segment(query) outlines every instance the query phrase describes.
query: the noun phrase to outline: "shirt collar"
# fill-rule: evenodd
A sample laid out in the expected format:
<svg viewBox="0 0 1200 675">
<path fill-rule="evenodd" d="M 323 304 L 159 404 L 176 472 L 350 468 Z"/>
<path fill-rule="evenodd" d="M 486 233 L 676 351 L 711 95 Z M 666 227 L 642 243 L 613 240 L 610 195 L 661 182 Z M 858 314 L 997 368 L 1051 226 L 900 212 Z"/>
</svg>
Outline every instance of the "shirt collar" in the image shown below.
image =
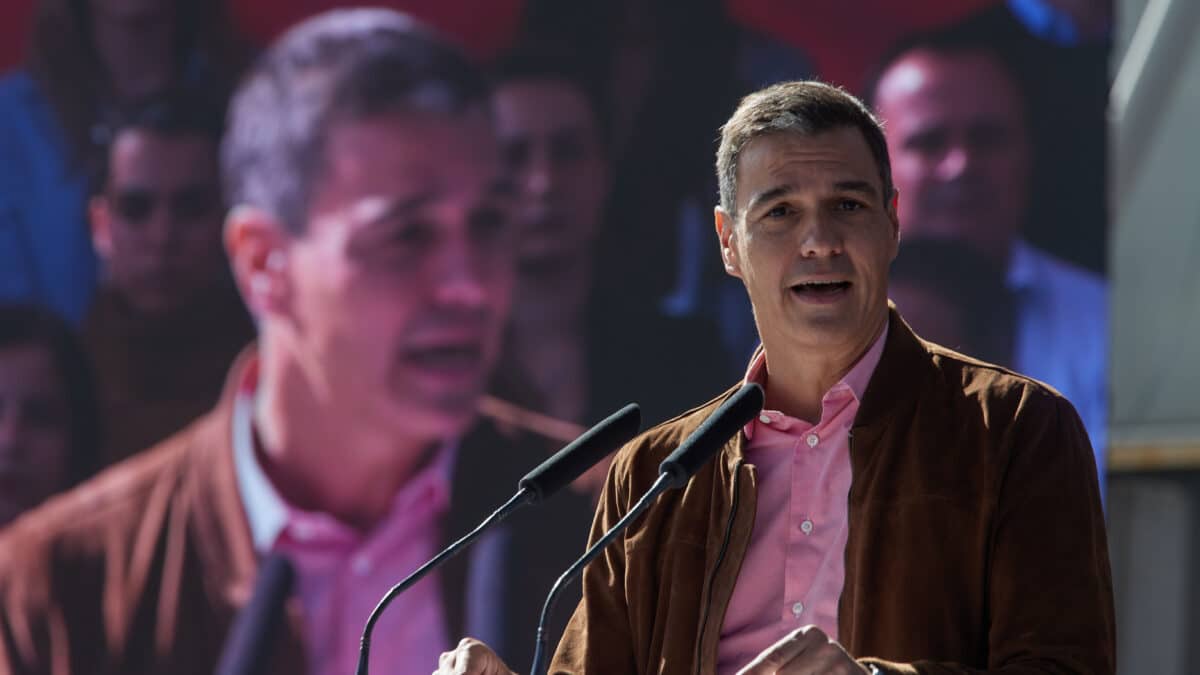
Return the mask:
<svg viewBox="0 0 1200 675">
<path fill-rule="evenodd" d="M 881 358 L 889 330 L 888 322 L 885 322 L 883 328 L 867 351 L 851 368 L 825 395 L 826 400 L 832 393 L 841 389 L 848 389 L 857 401 L 861 401 L 871 378 Z M 769 385 L 765 351 L 760 349 L 750 363 L 743 382 L 754 382 L 763 386 L 765 392 Z M 746 437 L 751 440 L 759 419 L 755 418 L 744 427 Z"/>
<path fill-rule="evenodd" d="M 272 550 L 284 530 L 293 521 L 331 520 L 325 515 L 304 512 L 287 503 L 274 487 L 257 459 L 253 427 L 253 411 L 258 372 L 258 362 L 255 358 L 248 365 L 234 401 L 232 420 L 232 440 L 235 470 L 238 488 L 248 522 L 255 550 L 261 554 Z M 440 513 L 450 501 L 450 482 L 457 453 L 457 441 L 446 443 L 425 467 L 420 470 L 397 494 L 391 513 L 411 513 L 416 501 L 429 513 Z"/>
</svg>

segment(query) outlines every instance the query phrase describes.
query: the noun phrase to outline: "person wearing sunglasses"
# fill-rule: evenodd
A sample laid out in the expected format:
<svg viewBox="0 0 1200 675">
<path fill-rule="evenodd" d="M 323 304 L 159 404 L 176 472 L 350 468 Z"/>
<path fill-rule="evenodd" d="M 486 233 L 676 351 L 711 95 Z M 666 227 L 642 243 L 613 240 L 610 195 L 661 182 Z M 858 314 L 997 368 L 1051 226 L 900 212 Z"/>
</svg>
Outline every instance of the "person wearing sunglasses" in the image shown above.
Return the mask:
<svg viewBox="0 0 1200 675">
<path fill-rule="evenodd" d="M 106 465 L 152 445 L 208 410 L 220 394 L 225 367 L 253 337 L 253 327 L 232 283 L 221 241 L 224 208 L 219 187 L 217 153 L 221 130 L 221 106 L 197 93 L 179 94 L 136 108 L 111 129 L 106 161 L 97 167 L 89 212 L 93 245 L 105 269 L 101 288 L 83 325 L 86 343 L 97 365 L 105 418 L 116 420 L 101 455 Z"/>
</svg>

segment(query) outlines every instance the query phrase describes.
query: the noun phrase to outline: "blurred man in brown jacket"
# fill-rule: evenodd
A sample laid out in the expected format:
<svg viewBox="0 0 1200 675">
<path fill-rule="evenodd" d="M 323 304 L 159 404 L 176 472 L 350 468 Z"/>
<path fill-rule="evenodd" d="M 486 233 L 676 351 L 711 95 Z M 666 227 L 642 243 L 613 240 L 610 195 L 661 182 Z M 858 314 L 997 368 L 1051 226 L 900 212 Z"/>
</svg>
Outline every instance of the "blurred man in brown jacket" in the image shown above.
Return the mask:
<svg viewBox="0 0 1200 675">
<path fill-rule="evenodd" d="M 227 220 L 225 241 L 240 292 L 258 322 L 258 342 L 233 367 L 218 408 L 155 449 L 138 455 L 19 519 L 0 536 L 0 673 L 212 673 L 231 624 L 254 587 L 259 558 L 269 554 L 288 557 L 297 573 L 283 632 L 268 653 L 267 673 L 350 673 L 365 620 L 383 592 L 510 494 L 518 477 L 548 451 L 544 439 L 475 414 L 499 348 L 513 276 L 508 190 L 488 109 L 491 94 L 481 74 L 454 50 L 408 18 L 388 10 L 343 10 L 320 15 L 291 30 L 266 53 L 235 96 L 221 164 L 234 209 Z M 477 546 L 402 595 L 378 624 L 371 664 L 375 672 L 422 673 L 457 633 L 482 630 L 512 659 L 526 659 L 540 593 L 580 549 L 587 515 L 583 498 L 567 495 L 548 508 L 516 515 Z"/>
</svg>

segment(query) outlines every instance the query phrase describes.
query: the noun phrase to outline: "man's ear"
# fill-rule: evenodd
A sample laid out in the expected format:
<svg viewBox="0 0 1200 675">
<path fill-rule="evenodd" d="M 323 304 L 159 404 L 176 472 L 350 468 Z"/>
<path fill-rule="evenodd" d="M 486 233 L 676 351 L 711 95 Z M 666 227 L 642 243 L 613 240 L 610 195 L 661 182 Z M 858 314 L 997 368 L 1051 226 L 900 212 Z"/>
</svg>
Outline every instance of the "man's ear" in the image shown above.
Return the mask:
<svg viewBox="0 0 1200 675">
<path fill-rule="evenodd" d="M 89 226 L 92 244 L 97 256 L 106 263 L 111 259 L 113 249 L 111 223 L 112 215 L 106 198 L 97 195 L 90 198 L 88 205 Z"/>
<path fill-rule="evenodd" d="M 736 219 L 718 205 L 714 210 L 715 227 L 719 242 L 720 251 L 724 268 L 728 275 L 738 278 L 742 278 L 737 248 L 737 236 L 735 224 Z"/>
<path fill-rule="evenodd" d="M 249 310 L 258 320 L 273 314 L 286 314 L 290 309 L 291 289 L 290 278 L 287 273 L 289 236 L 277 219 L 255 207 L 239 206 L 232 209 L 227 216 L 224 229 L 224 243 L 236 283 Z"/>
</svg>

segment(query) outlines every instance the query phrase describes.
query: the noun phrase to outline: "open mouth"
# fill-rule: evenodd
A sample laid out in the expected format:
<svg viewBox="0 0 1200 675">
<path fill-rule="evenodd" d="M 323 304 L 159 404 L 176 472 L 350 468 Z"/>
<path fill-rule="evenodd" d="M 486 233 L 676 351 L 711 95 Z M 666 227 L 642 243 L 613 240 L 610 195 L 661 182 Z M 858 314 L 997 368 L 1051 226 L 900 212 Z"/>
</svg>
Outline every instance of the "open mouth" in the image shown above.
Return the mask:
<svg viewBox="0 0 1200 675">
<path fill-rule="evenodd" d="M 476 343 L 430 345 L 411 348 L 405 352 L 405 359 L 411 364 L 425 370 L 449 374 L 473 373 L 483 367 L 483 353 L 482 346 Z"/>
<path fill-rule="evenodd" d="M 790 287 L 791 291 L 800 297 L 817 299 L 835 297 L 847 291 L 851 287 L 851 282 L 845 281 L 810 281 L 797 284 Z"/>
</svg>

